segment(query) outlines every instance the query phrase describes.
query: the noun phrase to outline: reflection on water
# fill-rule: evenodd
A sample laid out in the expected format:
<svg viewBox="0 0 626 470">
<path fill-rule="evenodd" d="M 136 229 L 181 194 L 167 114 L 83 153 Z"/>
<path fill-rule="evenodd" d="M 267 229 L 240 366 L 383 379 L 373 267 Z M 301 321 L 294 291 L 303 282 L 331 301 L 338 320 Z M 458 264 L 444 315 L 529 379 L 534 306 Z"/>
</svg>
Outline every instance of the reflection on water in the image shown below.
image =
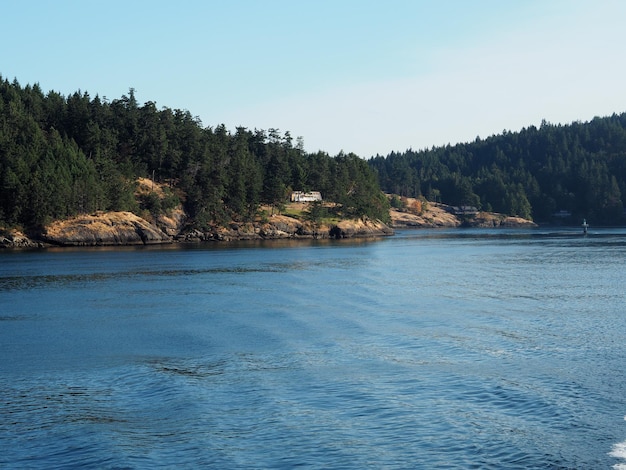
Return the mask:
<svg viewBox="0 0 626 470">
<path fill-rule="evenodd" d="M 8 468 L 46 468 L 57 467 L 130 468 L 179 467 L 232 468 L 604 468 L 623 466 L 626 433 L 625 320 L 623 315 L 626 247 L 624 230 L 590 231 L 587 237 L 559 230 L 469 230 L 402 231 L 395 237 L 372 241 L 315 241 L 153 248 L 58 250 L 0 254 L 0 466 Z"/>
</svg>

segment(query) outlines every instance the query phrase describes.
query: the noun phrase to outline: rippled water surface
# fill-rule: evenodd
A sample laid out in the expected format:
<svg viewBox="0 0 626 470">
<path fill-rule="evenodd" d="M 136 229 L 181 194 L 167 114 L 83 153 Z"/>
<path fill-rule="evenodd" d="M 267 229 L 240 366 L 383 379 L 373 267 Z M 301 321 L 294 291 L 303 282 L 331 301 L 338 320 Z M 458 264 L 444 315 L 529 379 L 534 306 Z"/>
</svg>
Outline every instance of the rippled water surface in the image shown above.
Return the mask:
<svg viewBox="0 0 626 470">
<path fill-rule="evenodd" d="M 194 247 L 63 250 L 0 253 L 0 468 L 296 468 L 626 468 L 626 230 L 595 230 L 585 237 L 577 231 L 422 230 L 401 232 L 397 236 L 375 241 L 244 244 Z"/>
</svg>

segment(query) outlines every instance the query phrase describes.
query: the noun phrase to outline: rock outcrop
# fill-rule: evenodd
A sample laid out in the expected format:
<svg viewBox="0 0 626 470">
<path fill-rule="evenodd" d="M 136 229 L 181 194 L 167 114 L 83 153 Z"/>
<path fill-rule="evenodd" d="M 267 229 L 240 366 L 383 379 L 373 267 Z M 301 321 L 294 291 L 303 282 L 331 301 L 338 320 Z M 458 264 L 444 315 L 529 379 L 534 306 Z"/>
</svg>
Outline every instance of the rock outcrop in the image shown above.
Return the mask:
<svg viewBox="0 0 626 470">
<path fill-rule="evenodd" d="M 8 230 L 0 229 L 0 248 L 37 248 L 42 246 L 42 243 L 34 241 L 29 238 L 23 233 L 17 230 Z"/>
<path fill-rule="evenodd" d="M 518 217 L 507 216 L 500 214 L 485 212 L 480 212 L 474 216 L 468 218 L 463 223 L 464 226 L 485 228 L 528 228 L 537 226 L 538 225 L 529 220 Z"/>
<path fill-rule="evenodd" d="M 355 238 L 374 237 L 389 236 L 394 234 L 394 230 L 383 223 L 379 221 L 374 221 L 366 219 L 358 219 L 356 220 L 347 220 L 341 221 L 331 227 L 329 234 L 330 237 L 339 239 L 344 238 Z"/>
<path fill-rule="evenodd" d="M 424 209 L 418 214 L 391 209 L 390 214 L 392 222 L 392 226 L 396 228 L 429 228 L 452 227 L 458 227 L 462 224 L 461 220 L 450 212 L 445 205 L 437 203 L 428 203 Z"/>
<path fill-rule="evenodd" d="M 512 228 L 516 227 L 523 228 L 535 227 L 538 225 L 529 220 L 517 217 L 506 216 L 502 214 L 487 212 L 478 212 L 474 214 L 464 215 L 456 215 L 451 207 L 441 203 L 428 202 L 420 213 L 416 214 L 408 211 L 400 211 L 395 209 L 391 209 L 390 214 L 392 221 L 392 227 L 397 228 L 444 228 L 467 227 L 495 228 L 502 227 Z M 409 202 L 412 200 L 407 198 Z"/>
<path fill-rule="evenodd" d="M 274 215 L 264 221 L 241 223 L 233 222 L 226 226 L 217 226 L 205 231 L 193 230 L 179 238 L 186 241 L 206 241 L 211 240 L 222 241 L 245 240 L 292 239 L 317 239 L 371 237 L 392 235 L 395 231 L 379 221 L 350 220 L 342 221 L 334 225 L 319 224 L 309 221 L 303 221 L 283 215 Z"/>
<path fill-rule="evenodd" d="M 287 239 L 335 239 L 393 236 L 394 230 L 380 221 L 365 219 L 344 220 L 334 223 L 317 223 L 305 219 L 276 214 L 248 222 L 232 222 L 224 226 L 215 226 L 202 230 L 184 228 L 187 218 L 182 206 L 178 206 L 156 217 L 144 209 L 147 220 L 131 212 L 101 212 L 53 222 L 30 238 L 15 230 L 0 230 L 0 248 L 34 248 L 48 245 L 69 246 L 143 245 L 179 242 Z M 415 200 L 407 199 L 409 210 L 390 210 L 393 228 L 479 227 L 535 227 L 533 221 L 486 212 L 456 215 L 450 206 L 434 203 L 415 204 Z M 155 194 L 159 197 L 165 197 L 162 186 L 145 179 L 138 182 L 138 195 Z M 419 213 L 415 208 L 420 207 Z"/>
<path fill-rule="evenodd" d="M 172 242 L 172 238 L 160 229 L 134 214 L 129 212 L 110 212 L 84 215 L 65 220 L 54 222 L 46 227 L 40 237 L 46 242 L 54 245 L 67 246 L 89 246 L 159 244 Z"/>
<path fill-rule="evenodd" d="M 169 236 L 174 237 L 178 236 L 181 232 L 187 220 L 187 217 L 181 205 L 165 214 L 162 214 L 157 217 L 155 222 L 157 227 Z"/>
</svg>

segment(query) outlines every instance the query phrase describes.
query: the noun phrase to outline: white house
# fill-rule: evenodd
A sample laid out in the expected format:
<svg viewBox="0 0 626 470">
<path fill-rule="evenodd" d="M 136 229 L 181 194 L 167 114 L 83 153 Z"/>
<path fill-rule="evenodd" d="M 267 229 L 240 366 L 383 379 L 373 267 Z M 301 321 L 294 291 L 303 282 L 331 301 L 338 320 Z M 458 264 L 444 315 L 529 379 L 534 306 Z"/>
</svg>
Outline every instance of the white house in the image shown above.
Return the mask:
<svg viewBox="0 0 626 470">
<path fill-rule="evenodd" d="M 479 212 L 477 208 L 473 206 L 453 206 L 451 209 L 453 214 L 458 215 L 475 215 Z"/>
<path fill-rule="evenodd" d="M 316 191 L 305 192 L 301 191 L 294 191 L 291 195 L 291 202 L 309 202 L 322 201 L 322 197 L 320 192 Z"/>
</svg>

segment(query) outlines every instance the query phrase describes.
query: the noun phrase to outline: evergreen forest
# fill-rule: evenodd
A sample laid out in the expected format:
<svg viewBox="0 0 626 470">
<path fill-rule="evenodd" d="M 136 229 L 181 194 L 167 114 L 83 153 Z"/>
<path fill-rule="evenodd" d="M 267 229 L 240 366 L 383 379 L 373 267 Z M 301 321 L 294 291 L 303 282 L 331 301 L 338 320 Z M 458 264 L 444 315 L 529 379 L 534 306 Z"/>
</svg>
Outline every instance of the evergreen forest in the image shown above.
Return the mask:
<svg viewBox="0 0 626 470">
<path fill-rule="evenodd" d="M 476 138 L 473 142 L 415 151 L 411 150 L 371 158 L 368 163 L 377 171 L 381 188 L 387 192 L 409 197 L 420 197 L 456 206 L 473 206 L 479 209 L 523 217 L 539 222 L 580 224 L 584 218 L 596 225 L 617 225 L 625 223 L 624 200 L 626 193 L 626 113 L 604 117 L 597 117 L 586 123 L 576 122 L 566 125 L 554 125 L 544 121 L 539 128 L 532 126 L 517 132 L 504 131 L 500 134 L 484 139 Z"/>
<path fill-rule="evenodd" d="M 623 200 L 626 189 L 626 113 L 565 125 L 554 125 L 544 121 L 539 128 L 531 126 L 518 132 L 505 131 L 485 139 L 417 151 L 411 149 L 365 160 L 352 153 L 330 156 L 324 152 L 305 153 L 301 137 L 294 140 L 288 131 L 237 128 L 231 132 L 223 125 L 207 127 L 187 110 L 159 108 L 151 100 L 140 105 L 132 88 L 122 97 L 111 101 L 79 91 L 67 96 L 51 91 L 44 93 L 38 84 L 24 86 L 0 77 L 0 226 L 38 228 L 54 220 L 97 211 L 161 212 L 182 203 L 193 227 L 200 228 L 232 221 L 248 221 L 259 215 L 262 204 L 280 211 L 293 191 L 321 191 L 325 201 L 334 202 L 331 215 L 348 218 L 364 217 L 389 221 L 389 202 L 382 192 L 523 217 L 540 222 L 580 223 L 583 218 L 596 225 L 617 225 L 626 222 Z M 169 187 L 168 198 L 136 200 L 135 190 L 138 177 L 148 177 Z"/>
<path fill-rule="evenodd" d="M 38 84 L 21 86 L 16 79 L 11 82 L 0 77 L 0 225 L 27 228 L 38 228 L 53 220 L 96 211 L 139 211 L 135 190 L 137 177 L 148 177 L 171 188 L 166 200 L 148 198 L 140 203 L 154 213 L 182 203 L 194 227 L 200 228 L 235 220 L 247 221 L 258 215 L 261 204 L 280 210 L 293 190 L 320 191 L 325 200 L 334 202 L 335 216 L 352 218 L 366 217 L 388 221 L 390 204 L 381 191 L 375 174 L 366 161 L 353 154 L 340 154 L 332 157 L 323 152 L 306 153 L 300 138 L 294 142 L 289 132 L 281 133 L 278 129 L 250 130 L 241 127 L 232 133 L 223 126 L 206 127 L 188 111 L 163 107 L 159 109 L 153 101 L 139 105 L 132 87 L 127 95 L 111 101 L 79 91 L 67 96 L 52 91 L 44 93 Z"/>
</svg>

